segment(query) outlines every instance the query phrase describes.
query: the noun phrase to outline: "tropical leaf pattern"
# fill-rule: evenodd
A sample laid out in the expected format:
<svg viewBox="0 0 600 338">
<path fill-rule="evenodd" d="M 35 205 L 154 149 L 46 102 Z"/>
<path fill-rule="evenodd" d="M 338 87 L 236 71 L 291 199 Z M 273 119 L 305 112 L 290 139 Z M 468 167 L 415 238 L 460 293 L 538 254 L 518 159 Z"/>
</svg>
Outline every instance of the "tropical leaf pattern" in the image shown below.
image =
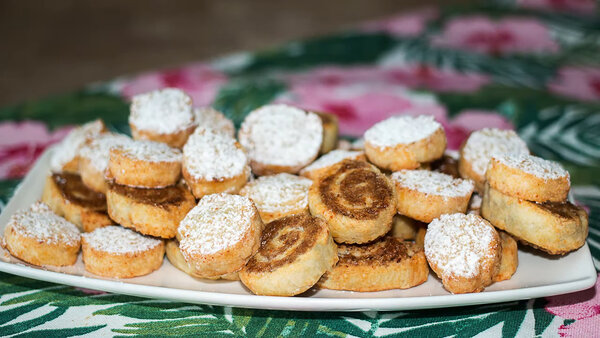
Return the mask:
<svg viewBox="0 0 600 338">
<path fill-rule="evenodd" d="M 363 127 L 391 115 L 414 111 L 432 113 L 446 128 L 450 147 L 457 147 L 473 128 L 486 126 L 516 129 L 535 154 L 561 162 L 570 171 L 574 198 L 589 210 L 590 224 L 588 242 L 596 268 L 600 270 L 600 66 L 597 57 L 600 50 L 600 21 L 597 16 L 600 5 L 595 1 L 499 0 L 465 7 L 437 8 L 410 12 L 331 36 L 293 42 L 265 51 L 239 54 L 212 62 L 149 73 L 11 107 L 0 108 L 0 210 L 9 200 L 22 177 L 44 148 L 63 137 L 70 127 L 100 116 L 113 130 L 128 133 L 128 99 L 136 93 L 169 85 L 184 88 L 198 104 L 212 104 L 239 125 L 249 111 L 268 102 L 287 102 L 311 109 L 329 111 L 339 116 L 343 133 L 356 138 Z M 419 337 L 444 336 L 589 336 L 600 331 L 598 288 L 568 296 L 578 300 L 565 306 L 561 296 L 480 306 L 400 312 L 329 313 L 269 311 L 179 303 L 112 294 L 48 283 L 0 273 L 0 336 L 200 336 L 396 336 Z M 531 28 L 536 34 L 513 30 L 521 24 Z"/>
</svg>

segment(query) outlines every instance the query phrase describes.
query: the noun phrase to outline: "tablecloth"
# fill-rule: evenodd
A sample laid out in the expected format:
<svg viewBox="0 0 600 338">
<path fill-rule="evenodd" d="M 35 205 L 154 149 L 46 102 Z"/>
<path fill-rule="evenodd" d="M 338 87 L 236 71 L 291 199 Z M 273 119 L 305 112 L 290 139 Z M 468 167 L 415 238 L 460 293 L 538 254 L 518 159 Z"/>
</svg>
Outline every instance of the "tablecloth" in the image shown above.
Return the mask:
<svg viewBox="0 0 600 338">
<path fill-rule="evenodd" d="M 183 88 L 198 106 L 211 105 L 227 114 L 238 126 L 249 110 L 270 102 L 284 102 L 314 110 L 332 112 L 339 117 L 342 134 L 358 138 L 373 123 L 395 114 L 431 114 L 446 127 L 450 149 L 456 149 L 471 131 L 484 127 L 515 128 L 535 154 L 561 162 L 571 173 L 573 195 L 590 213 L 590 231 L 588 241 L 597 270 L 600 266 L 600 25 L 599 4 L 593 0 L 503 0 L 462 7 L 426 8 L 403 13 L 330 36 L 292 42 L 268 50 L 240 53 L 214 60 L 117 79 L 107 83 L 93 84 L 81 90 L 0 109 L 0 206 L 5 204 L 25 173 L 46 147 L 60 140 L 73 126 L 101 116 L 112 130 L 127 132 L 128 99 L 137 93 L 168 86 Z M 419 311 L 336 313 L 269 311 L 188 304 L 132 297 L 58 285 L 0 273 L 0 335 L 153 335 L 336 336 L 580 336 L 600 336 L 600 283 L 591 289 L 567 295 L 489 305 Z"/>
</svg>

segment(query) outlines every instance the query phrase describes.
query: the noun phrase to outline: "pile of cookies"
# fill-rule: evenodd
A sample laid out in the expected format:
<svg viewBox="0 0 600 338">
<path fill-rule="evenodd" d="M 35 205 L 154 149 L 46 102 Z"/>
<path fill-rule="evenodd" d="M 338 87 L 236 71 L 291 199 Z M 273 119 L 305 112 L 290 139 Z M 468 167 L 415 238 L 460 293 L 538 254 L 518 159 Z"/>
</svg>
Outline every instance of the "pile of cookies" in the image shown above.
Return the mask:
<svg viewBox="0 0 600 338">
<path fill-rule="evenodd" d="M 570 187 L 568 173 L 558 164 L 529 155 L 526 144 L 513 132 L 487 128 L 473 133 L 458 153 L 446 151 L 445 129 L 431 116 L 395 116 L 374 125 L 364 135 L 364 139 L 351 143 L 338 139 L 337 119 L 331 114 L 310 112 L 282 104 L 265 105 L 251 112 L 243 122 L 235 139 L 234 123 L 212 108 L 193 108 L 191 98 L 179 89 L 168 88 L 133 97 L 129 119 L 132 137 L 109 132 L 100 119 L 76 128 L 55 148 L 41 201 L 13 215 L 5 230 L 3 246 L 14 256 L 33 265 L 74 265 L 81 248 L 85 269 L 96 275 L 117 278 L 139 277 L 160 268 L 165 254 L 172 265 L 196 278 L 239 280 L 253 293 L 262 295 L 295 296 L 313 287 L 352 291 L 374 291 L 415 287 L 428 279 L 430 267 L 448 291 L 455 293 L 478 292 L 494 282 L 510 279 L 518 267 L 517 240 L 552 254 L 564 254 L 583 246 L 587 233 L 587 213 L 565 200 Z"/>
</svg>

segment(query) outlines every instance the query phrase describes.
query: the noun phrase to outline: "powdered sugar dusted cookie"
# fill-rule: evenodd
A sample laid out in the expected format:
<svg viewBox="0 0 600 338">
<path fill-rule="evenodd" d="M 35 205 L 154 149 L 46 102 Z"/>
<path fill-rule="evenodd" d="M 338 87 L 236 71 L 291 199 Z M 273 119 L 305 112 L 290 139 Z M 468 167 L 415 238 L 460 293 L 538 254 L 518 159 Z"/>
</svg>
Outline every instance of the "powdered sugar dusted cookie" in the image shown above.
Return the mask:
<svg viewBox="0 0 600 338">
<path fill-rule="evenodd" d="M 474 183 L 470 180 L 458 179 L 442 173 L 425 170 L 401 170 L 392 174 L 391 177 L 395 184 L 397 192 L 397 201 L 398 213 L 420 221 L 428 223 L 443 214 L 459 212 L 463 213 L 466 212 L 471 195 L 474 189 Z"/>
<path fill-rule="evenodd" d="M 296 173 L 302 168 L 312 162 L 318 155 L 323 139 L 323 128 L 321 120 L 316 114 L 286 105 L 278 104 L 264 106 L 253 111 L 247 116 L 242 125 L 238 135 L 240 142 L 248 152 L 253 172 L 259 175 L 273 174 L 283 172 Z"/>
<path fill-rule="evenodd" d="M 222 192 L 236 193 L 245 184 L 250 175 L 250 170 L 245 152 L 239 144 L 232 138 L 220 132 L 199 127 L 190 137 L 183 150 L 183 176 L 197 198 L 210 194 Z"/>
<path fill-rule="evenodd" d="M 231 137 L 235 137 L 235 128 L 233 122 L 224 116 L 224 114 L 210 107 L 202 107 L 198 108 L 194 108 L 195 122 L 196 120 L 197 127 L 203 128 L 207 128 L 212 129 L 218 132 L 222 132 L 227 135 Z"/>
<path fill-rule="evenodd" d="M 442 281 L 445 288 L 452 293 L 460 293 L 479 292 L 492 283 L 498 271 L 501 257 L 501 244 L 499 235 L 492 225 L 478 215 L 457 213 L 443 215 L 430 223 L 425 236 L 425 254 L 431 268 Z"/>
<path fill-rule="evenodd" d="M 376 165 L 382 168 L 394 171 L 404 169 L 414 169 L 419 167 L 420 163 L 433 161 L 441 157 L 446 147 L 446 136 L 443 127 L 431 116 L 420 115 L 415 117 L 409 116 L 394 116 L 376 124 L 366 131 L 364 136 L 365 142 L 365 152 L 369 160 Z"/>
<path fill-rule="evenodd" d="M 185 143 L 188 137 L 193 131 L 195 127 L 194 114 L 192 110 L 192 99 L 180 89 L 172 88 L 166 88 L 134 96 L 131 103 L 129 121 L 130 126 L 133 138 L 137 140 L 143 139 L 166 143 L 172 147 L 181 148 Z"/>
<path fill-rule="evenodd" d="M 44 203 L 36 202 L 27 209 L 21 210 L 12 215 L 4 231 L 6 246 L 12 255 L 26 262 L 36 265 L 46 265 L 63 266 L 75 264 L 80 246 L 80 233 L 76 226 L 57 215 Z"/>
<path fill-rule="evenodd" d="M 251 200 L 243 196 L 221 193 L 206 196 L 201 199 L 197 206 L 192 209 L 180 223 L 177 235 L 181 252 L 187 262 L 192 266 L 198 277 L 214 277 L 237 271 L 244 266 L 250 257 L 257 251 L 260 244 L 260 237 L 263 225 L 258 212 Z"/>
<path fill-rule="evenodd" d="M 558 163 L 527 154 L 504 154 L 492 157 L 486 176 L 487 180 L 491 187 L 511 196 L 531 201 L 540 202 L 565 202 L 570 188 L 570 177 L 568 172 Z"/>
<path fill-rule="evenodd" d="M 472 133 L 460 150 L 460 157 L 458 167 L 459 172 L 462 177 L 471 179 L 475 182 L 477 191 L 482 193 L 485 183 L 485 176 L 487 168 L 492 157 L 507 153 L 524 154 L 529 154 L 529 151 L 524 141 L 512 130 L 504 130 L 492 128 L 485 128 Z"/>
<path fill-rule="evenodd" d="M 285 173 L 260 177 L 256 180 L 250 182 L 243 187 L 239 194 L 249 198 L 254 202 L 264 223 L 268 223 L 274 220 L 285 216 L 304 212 L 308 212 L 308 191 L 312 183 L 309 179 Z"/>
<path fill-rule="evenodd" d="M 120 144 L 114 147 L 110 151 L 110 159 L 108 169 L 109 175 L 118 184 L 138 187 L 157 188 L 164 187 L 176 184 L 180 178 L 181 172 L 182 153 L 179 149 L 171 147 L 163 143 L 145 140 L 132 141 Z"/>
<path fill-rule="evenodd" d="M 59 173 L 64 171 L 67 172 L 78 173 L 79 150 L 87 143 L 100 134 L 105 132 L 106 128 L 102 120 L 98 119 L 87 123 L 72 130 L 55 148 L 50 161 L 51 171 Z"/>
<path fill-rule="evenodd" d="M 164 242 L 161 240 L 139 234 L 134 231 L 118 226 L 109 226 L 96 229 L 92 232 L 83 234 L 82 239 L 82 245 L 83 259 L 86 270 L 97 275 L 108 277 L 123 278 L 128 278 L 145 275 L 159 268 L 162 264 L 165 251 Z"/>
</svg>

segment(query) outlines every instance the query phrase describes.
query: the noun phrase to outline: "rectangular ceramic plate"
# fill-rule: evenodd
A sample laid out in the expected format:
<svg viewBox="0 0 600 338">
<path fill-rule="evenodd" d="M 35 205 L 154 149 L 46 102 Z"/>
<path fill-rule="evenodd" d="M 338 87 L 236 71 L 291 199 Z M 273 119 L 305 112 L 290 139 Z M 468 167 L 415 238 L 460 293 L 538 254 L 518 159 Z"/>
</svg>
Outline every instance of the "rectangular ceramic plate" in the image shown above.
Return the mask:
<svg viewBox="0 0 600 338">
<path fill-rule="evenodd" d="M 426 283 L 411 289 L 364 293 L 326 290 L 311 290 L 298 297 L 274 297 L 253 295 L 240 282 L 199 280 L 191 277 L 172 266 L 166 258 L 160 269 L 146 276 L 123 280 L 102 278 L 86 272 L 80 256 L 76 265 L 64 268 L 35 267 L 11 257 L 8 262 L 0 262 L 0 271 L 45 281 L 136 296 L 194 303 L 265 309 L 317 311 L 402 310 L 447 307 L 491 303 L 526 299 L 568 293 L 585 289 L 595 285 L 596 273 L 587 244 L 580 249 L 565 256 L 556 258 L 530 251 L 519 251 L 519 267 L 512 279 L 494 284 L 481 293 L 454 295 L 444 290 L 439 280 L 431 274 Z M 45 178 L 49 171 L 49 161 L 52 149 L 44 153 L 16 191 L 0 216 L 0 233 L 4 233 L 4 228 L 10 217 L 16 210 L 27 207 L 41 197 Z"/>
</svg>

